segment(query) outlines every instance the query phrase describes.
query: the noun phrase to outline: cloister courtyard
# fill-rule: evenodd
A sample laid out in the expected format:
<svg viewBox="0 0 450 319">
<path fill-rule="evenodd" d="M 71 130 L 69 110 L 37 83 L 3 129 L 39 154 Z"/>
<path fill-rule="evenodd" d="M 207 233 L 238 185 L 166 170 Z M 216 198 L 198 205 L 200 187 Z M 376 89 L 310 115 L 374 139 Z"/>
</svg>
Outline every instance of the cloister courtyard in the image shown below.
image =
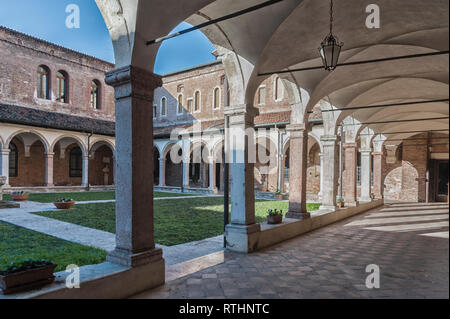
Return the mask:
<svg viewBox="0 0 450 319">
<path fill-rule="evenodd" d="M 26 12 L 41 25 L 54 21 L 55 39 L 50 32 L 33 33 L 19 24 L 0 25 L 0 284 L 6 286 L 6 279 L 54 269 L 54 275 L 3 289 L 0 299 L 115 299 L 278 298 L 299 299 L 330 298 L 449 298 L 449 80 L 448 0 L 379 0 L 375 5 L 356 0 L 206 0 L 162 0 L 95 0 L 58 8 L 39 13 Z M 69 14 L 63 22 L 51 15 L 61 8 Z M 87 29 L 76 22 L 88 11 Z M 68 283 L 78 274 L 76 288 Z M 187 58 L 186 68 L 177 66 Z M 85 53 L 94 47 L 97 53 Z"/>
</svg>

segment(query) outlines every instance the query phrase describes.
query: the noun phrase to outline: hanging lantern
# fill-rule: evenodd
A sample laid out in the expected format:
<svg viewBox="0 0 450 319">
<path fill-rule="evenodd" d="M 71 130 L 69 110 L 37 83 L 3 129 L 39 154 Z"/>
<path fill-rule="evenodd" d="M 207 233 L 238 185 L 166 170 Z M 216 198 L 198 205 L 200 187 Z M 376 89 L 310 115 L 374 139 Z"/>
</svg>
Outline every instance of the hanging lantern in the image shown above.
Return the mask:
<svg viewBox="0 0 450 319">
<path fill-rule="evenodd" d="M 333 71 L 336 67 L 338 63 L 343 43 L 339 42 L 338 38 L 333 35 L 333 0 L 331 0 L 330 9 L 330 32 L 321 44 L 319 50 L 324 66 L 327 71 Z"/>
</svg>

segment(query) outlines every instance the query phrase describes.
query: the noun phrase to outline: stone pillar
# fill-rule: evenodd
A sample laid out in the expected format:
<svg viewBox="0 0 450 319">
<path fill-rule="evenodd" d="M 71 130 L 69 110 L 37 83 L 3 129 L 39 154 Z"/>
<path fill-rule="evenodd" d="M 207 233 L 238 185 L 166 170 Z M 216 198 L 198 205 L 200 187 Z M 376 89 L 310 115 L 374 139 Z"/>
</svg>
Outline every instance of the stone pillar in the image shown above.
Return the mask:
<svg viewBox="0 0 450 319">
<path fill-rule="evenodd" d="M 351 142 L 353 143 L 345 143 L 343 144 L 345 156 L 344 159 L 344 166 L 345 168 L 343 176 L 343 183 L 345 206 L 357 206 L 357 157 L 358 147 L 357 143 Z"/>
<path fill-rule="evenodd" d="M 259 111 L 251 106 L 241 105 L 240 106 L 230 107 L 225 109 L 225 116 L 229 116 L 229 126 L 226 133 L 229 144 L 229 150 L 227 150 L 230 160 L 230 189 L 231 217 L 230 224 L 226 226 L 226 234 L 227 247 L 229 250 L 248 253 L 256 250 L 259 238 L 260 230 L 260 225 L 256 223 L 255 214 L 254 191 L 254 158 L 256 158 L 256 154 L 251 154 L 252 160 L 249 162 L 249 147 L 251 146 L 252 152 L 256 152 L 254 136 L 248 136 L 248 140 L 244 135 L 247 129 L 254 126 L 253 120 Z"/>
<path fill-rule="evenodd" d="M 146 287 L 162 285 L 165 280 L 165 264 L 160 247 L 155 249 L 154 234 L 153 185 L 154 181 L 153 140 L 153 94 L 155 89 L 163 84 L 159 76 L 133 66 L 128 66 L 106 73 L 106 83 L 114 87 L 116 103 L 116 168 L 115 172 L 116 184 L 116 249 L 108 254 L 107 261 L 120 264 L 132 268 L 140 267 L 145 273 L 139 280 L 146 281 Z"/>
<path fill-rule="evenodd" d="M 287 130 L 290 134 L 290 146 L 289 150 L 290 154 L 289 181 L 289 210 L 285 217 L 290 218 L 301 219 L 310 218 L 310 214 L 307 212 L 306 203 L 307 155 L 307 150 L 308 136 L 307 127 L 303 124 L 288 125 Z"/>
<path fill-rule="evenodd" d="M 1 149 L 1 169 L 0 176 L 2 176 L 6 177 L 6 181 L 5 182 L 4 187 L 8 187 L 9 185 L 9 159 L 10 149 L 8 148 L 5 148 Z"/>
<path fill-rule="evenodd" d="M 318 195 L 319 199 L 319 201 L 322 201 L 323 197 L 323 177 L 324 157 L 322 151 L 319 155 L 320 161 L 320 190 Z"/>
<path fill-rule="evenodd" d="M 370 150 L 361 150 L 361 196 L 360 201 L 363 202 L 369 202 L 372 200 L 370 194 L 371 196 L 371 152 L 373 152 L 369 149 Z"/>
<path fill-rule="evenodd" d="M 54 186 L 53 175 L 53 166 L 54 160 L 53 162 L 54 157 L 54 153 L 48 152 L 44 154 L 45 156 L 45 186 L 48 187 L 52 187 Z"/>
<path fill-rule="evenodd" d="M 89 185 L 89 155 L 83 155 L 82 160 L 82 182 L 81 186 L 84 187 L 88 187 Z"/>
<path fill-rule="evenodd" d="M 216 164 L 213 158 L 211 157 L 209 160 L 209 188 L 212 193 L 217 193 L 216 182 Z"/>
<path fill-rule="evenodd" d="M 321 137 L 321 141 L 323 146 L 323 175 L 322 204 L 321 209 L 332 210 L 336 210 L 336 202 L 338 179 L 338 158 L 337 141 L 338 137 L 334 135 L 325 135 Z"/>
<path fill-rule="evenodd" d="M 165 178 L 166 168 L 166 159 L 161 157 L 160 159 L 159 157 L 159 186 L 162 187 L 166 186 Z"/>
<path fill-rule="evenodd" d="M 190 164 L 189 159 L 184 159 L 183 162 L 183 173 L 184 171 L 183 180 L 183 187 L 188 188 L 190 187 L 190 176 L 189 178 L 190 172 Z"/>
<path fill-rule="evenodd" d="M 220 191 L 223 191 L 224 189 L 225 180 L 224 169 L 224 165 L 226 164 L 222 163 L 220 165 Z"/>
<path fill-rule="evenodd" d="M 373 154 L 372 152 L 373 158 L 373 166 L 374 164 L 373 171 L 374 176 L 373 191 L 374 195 L 376 199 L 381 199 L 385 196 L 383 195 L 384 191 L 383 179 L 384 161 L 384 154 L 381 152 L 374 152 Z"/>
</svg>

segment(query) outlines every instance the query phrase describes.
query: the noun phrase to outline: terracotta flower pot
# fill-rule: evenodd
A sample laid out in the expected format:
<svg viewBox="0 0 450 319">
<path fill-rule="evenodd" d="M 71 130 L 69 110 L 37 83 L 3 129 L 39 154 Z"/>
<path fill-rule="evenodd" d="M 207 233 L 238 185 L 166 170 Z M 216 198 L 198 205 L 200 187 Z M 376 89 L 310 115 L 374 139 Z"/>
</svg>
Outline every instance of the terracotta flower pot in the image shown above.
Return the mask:
<svg viewBox="0 0 450 319">
<path fill-rule="evenodd" d="M 344 202 L 338 202 L 337 205 L 339 208 L 343 208 L 344 206 Z"/>
<path fill-rule="evenodd" d="M 278 224 L 282 223 L 282 220 L 283 216 L 281 215 L 272 216 L 274 215 L 268 215 L 267 218 L 267 223 L 270 224 Z"/>
<path fill-rule="evenodd" d="M 0 287 L 4 295 L 20 292 L 33 289 L 38 288 L 51 283 L 54 281 L 55 277 L 53 273 L 57 265 L 51 264 L 40 268 L 33 269 L 11 274 L 4 276 L 0 276 Z"/>
<path fill-rule="evenodd" d="M 28 198 L 29 194 L 27 192 L 26 194 L 18 195 L 11 195 L 11 196 L 14 202 L 15 201 L 26 201 Z"/>
<path fill-rule="evenodd" d="M 71 201 L 73 202 L 54 202 L 55 207 L 58 209 L 65 210 L 70 209 L 75 205 L 75 201 Z"/>
<path fill-rule="evenodd" d="M 278 200 L 282 200 L 283 199 L 283 195 L 281 194 L 277 195 L 276 196 L 277 201 Z"/>
</svg>

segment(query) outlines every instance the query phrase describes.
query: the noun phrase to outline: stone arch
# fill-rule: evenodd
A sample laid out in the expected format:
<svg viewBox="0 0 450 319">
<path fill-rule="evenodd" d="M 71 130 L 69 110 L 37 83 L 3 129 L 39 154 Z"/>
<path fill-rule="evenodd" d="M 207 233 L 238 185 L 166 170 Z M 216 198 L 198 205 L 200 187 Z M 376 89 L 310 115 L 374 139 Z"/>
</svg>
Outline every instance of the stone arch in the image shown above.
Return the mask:
<svg viewBox="0 0 450 319">
<path fill-rule="evenodd" d="M 22 134 L 31 134 L 37 136 L 42 143 L 44 147 L 44 151 L 48 153 L 51 148 L 47 138 L 42 134 L 37 131 L 33 130 L 31 130 L 21 129 L 10 134 L 10 136 L 6 139 L 5 146 L 5 147 L 10 145 L 8 144 L 16 137 Z"/>
<path fill-rule="evenodd" d="M 51 152 L 55 152 L 55 148 L 58 143 L 66 139 L 66 140 L 71 139 L 75 141 L 81 149 L 84 156 L 85 155 L 86 157 L 87 153 L 87 148 L 84 142 L 78 137 L 74 135 L 69 134 L 65 134 L 57 137 L 50 146 L 50 148 Z"/>
</svg>

